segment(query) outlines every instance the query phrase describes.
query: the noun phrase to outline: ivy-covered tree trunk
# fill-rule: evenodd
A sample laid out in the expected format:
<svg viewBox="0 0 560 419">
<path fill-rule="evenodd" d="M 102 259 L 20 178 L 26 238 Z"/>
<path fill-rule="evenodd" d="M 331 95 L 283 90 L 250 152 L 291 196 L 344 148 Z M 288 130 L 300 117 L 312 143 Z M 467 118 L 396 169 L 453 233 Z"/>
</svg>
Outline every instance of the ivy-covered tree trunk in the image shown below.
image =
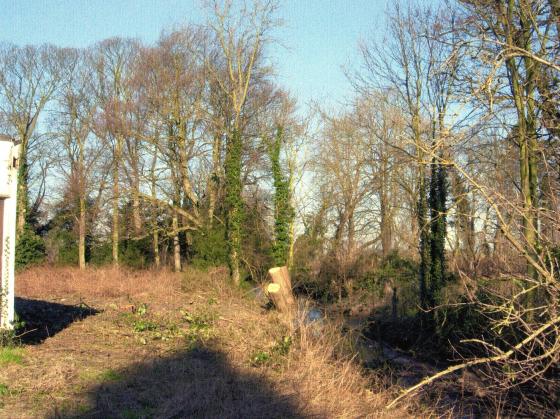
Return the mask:
<svg viewBox="0 0 560 419">
<path fill-rule="evenodd" d="M 23 234 L 27 219 L 28 201 L 28 191 L 27 189 L 29 173 L 29 169 L 27 159 L 27 148 L 28 142 L 22 140 L 20 147 L 20 158 L 18 172 L 17 211 L 16 237 L 18 238 Z"/>
<path fill-rule="evenodd" d="M 434 306 L 440 303 L 440 292 L 445 280 L 445 250 L 446 228 L 446 212 L 447 186 L 446 171 L 445 167 L 434 159 L 431 166 L 430 198 L 429 198 L 431 223 L 430 224 L 431 231 L 430 238 L 430 288 L 429 292 L 430 296 L 430 305 Z"/>
<path fill-rule="evenodd" d="M 228 256 L 230 272 L 230 276 L 235 284 L 240 284 L 240 265 L 243 212 L 243 205 L 241 193 L 242 189 L 241 171 L 242 161 L 242 139 L 239 130 L 234 129 L 230 136 L 228 136 L 226 144 L 225 169 L 225 185 L 226 189 L 225 194 L 226 218 L 226 239 L 228 246 Z"/>
<path fill-rule="evenodd" d="M 274 242 L 272 248 L 272 252 L 274 260 L 276 266 L 282 266 L 287 264 L 290 251 L 291 241 L 291 229 L 293 224 L 294 212 L 291 205 L 290 186 L 282 170 L 280 159 L 280 155 L 283 141 L 283 128 L 278 126 L 275 138 L 269 145 L 269 151 L 274 187 L 275 191 L 274 198 Z"/>
<path fill-rule="evenodd" d="M 423 166 L 420 167 L 419 186 L 417 208 L 417 218 L 420 231 L 419 253 L 420 255 L 419 286 L 420 306 L 422 310 L 426 310 L 430 307 L 431 299 L 429 285 L 431 282 L 430 276 L 431 272 L 430 263 L 430 241 L 431 231 L 429 223 L 427 195 L 426 181 L 426 177 Z"/>
</svg>

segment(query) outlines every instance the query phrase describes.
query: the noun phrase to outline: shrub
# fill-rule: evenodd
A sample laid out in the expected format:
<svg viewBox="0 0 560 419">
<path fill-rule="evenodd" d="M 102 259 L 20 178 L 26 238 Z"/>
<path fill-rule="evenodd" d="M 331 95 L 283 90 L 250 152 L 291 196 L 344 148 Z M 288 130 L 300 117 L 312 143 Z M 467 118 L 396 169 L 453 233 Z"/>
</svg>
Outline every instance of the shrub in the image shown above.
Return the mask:
<svg viewBox="0 0 560 419">
<path fill-rule="evenodd" d="M 91 247 L 91 254 L 89 262 L 95 266 L 101 266 L 111 264 L 112 260 L 112 243 L 109 241 L 94 241 Z"/>
<path fill-rule="evenodd" d="M 225 231 L 224 227 L 221 225 L 195 231 L 192 235 L 192 244 L 191 248 L 192 260 L 192 265 L 197 268 L 202 269 L 206 269 L 213 267 L 226 265 L 228 261 L 228 253 L 226 244 L 224 243 Z"/>
<path fill-rule="evenodd" d="M 45 241 L 46 247 L 46 252 L 49 262 L 58 265 L 66 266 L 71 265 L 78 265 L 78 248 L 75 236 L 71 231 L 60 228 L 56 228 L 51 230 L 47 233 Z"/>
<path fill-rule="evenodd" d="M 388 286 L 396 290 L 397 294 L 396 304 L 398 309 L 396 315 L 407 317 L 412 317 L 416 315 L 418 310 L 418 286 L 417 282 L 418 268 L 417 264 L 412 260 L 402 257 L 397 252 L 393 252 L 380 261 L 378 268 L 372 271 L 367 271 L 360 276 L 356 282 L 358 289 L 364 290 L 374 298 L 382 298 L 386 297 L 385 293 Z"/>
<path fill-rule="evenodd" d="M 23 231 L 19 236 L 16 243 L 16 250 L 15 261 L 16 269 L 20 270 L 25 267 L 43 262 L 45 258 L 45 244 L 43 239 L 35 233 L 35 231 L 30 227 L 26 225 Z"/>
<path fill-rule="evenodd" d="M 139 240 L 130 239 L 121 241 L 119 246 L 120 256 L 119 262 L 126 266 L 133 268 L 140 269 L 148 267 L 152 263 L 153 257 L 151 238 L 147 237 Z"/>
<path fill-rule="evenodd" d="M 127 239 L 119 241 L 119 263 L 124 266 L 136 269 L 143 269 L 149 267 L 153 261 L 153 252 L 151 238 L 147 237 L 139 240 Z M 112 261 L 112 241 L 98 241 L 91 243 L 88 262 L 95 266 L 111 265 Z"/>
</svg>

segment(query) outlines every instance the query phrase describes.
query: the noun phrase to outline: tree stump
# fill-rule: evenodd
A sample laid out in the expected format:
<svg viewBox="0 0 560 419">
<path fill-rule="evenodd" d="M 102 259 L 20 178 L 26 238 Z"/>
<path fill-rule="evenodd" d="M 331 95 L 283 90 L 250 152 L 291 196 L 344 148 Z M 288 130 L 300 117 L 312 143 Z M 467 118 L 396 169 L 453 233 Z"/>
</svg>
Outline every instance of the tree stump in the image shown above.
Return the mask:
<svg viewBox="0 0 560 419">
<path fill-rule="evenodd" d="M 266 293 L 279 312 L 287 314 L 291 314 L 295 306 L 295 301 L 292 292 L 292 287 L 289 272 L 286 266 L 276 267 L 269 269 L 268 273 L 272 282 L 266 286 Z"/>
</svg>

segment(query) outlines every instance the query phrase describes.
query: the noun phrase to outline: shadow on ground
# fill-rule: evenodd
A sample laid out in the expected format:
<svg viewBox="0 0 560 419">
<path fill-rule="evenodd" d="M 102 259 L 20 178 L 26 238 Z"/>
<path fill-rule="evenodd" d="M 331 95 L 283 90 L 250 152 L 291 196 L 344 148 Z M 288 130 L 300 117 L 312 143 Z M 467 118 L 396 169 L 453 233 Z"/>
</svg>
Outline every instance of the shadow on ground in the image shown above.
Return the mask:
<svg viewBox="0 0 560 419">
<path fill-rule="evenodd" d="M 99 311 L 90 307 L 83 305 L 68 305 L 46 301 L 15 297 L 15 310 L 20 321 L 24 323 L 22 327 L 18 329 L 18 333 L 21 337 L 21 341 L 25 344 L 37 344 L 54 335 L 71 325 L 74 321 L 81 320 L 89 316 L 99 313 Z"/>
<path fill-rule="evenodd" d="M 193 349 L 147 363 L 139 363 L 123 371 L 115 372 L 112 381 L 107 381 L 91 389 L 90 402 L 94 408 L 88 411 L 79 405 L 72 410 L 54 412 L 52 418 L 237 418 L 298 418 L 309 417 L 298 410 L 294 397 L 281 396 L 274 388 L 272 384 L 255 369 L 254 371 L 235 371 L 222 352 L 212 349 L 197 347 Z"/>
</svg>

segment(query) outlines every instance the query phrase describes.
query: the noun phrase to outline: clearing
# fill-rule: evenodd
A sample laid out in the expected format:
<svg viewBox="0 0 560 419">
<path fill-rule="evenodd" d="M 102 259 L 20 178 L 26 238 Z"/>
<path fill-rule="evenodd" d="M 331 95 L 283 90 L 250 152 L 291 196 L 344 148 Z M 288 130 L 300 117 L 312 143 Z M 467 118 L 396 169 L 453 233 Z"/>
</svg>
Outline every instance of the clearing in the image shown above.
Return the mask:
<svg viewBox="0 0 560 419">
<path fill-rule="evenodd" d="M 205 273 L 193 270 L 180 274 L 158 271 L 137 272 L 113 269 L 90 269 L 84 272 L 71 268 L 56 268 L 37 267 L 21 273 L 17 280 L 17 306 L 25 325 L 22 346 L 3 349 L 0 355 L 0 416 L 8 418 L 43 417 L 53 418 L 84 417 L 158 418 L 213 417 L 227 418 L 242 417 L 403 417 L 428 413 L 422 407 L 409 404 L 386 413 L 384 406 L 398 391 L 361 367 L 356 359 L 350 359 L 355 350 L 348 334 L 343 335 L 334 323 L 323 321 L 305 325 L 303 321 L 291 326 L 283 323 L 275 311 L 266 309 L 250 289 L 244 290 L 228 285 L 226 271 L 219 269 Z"/>
</svg>

